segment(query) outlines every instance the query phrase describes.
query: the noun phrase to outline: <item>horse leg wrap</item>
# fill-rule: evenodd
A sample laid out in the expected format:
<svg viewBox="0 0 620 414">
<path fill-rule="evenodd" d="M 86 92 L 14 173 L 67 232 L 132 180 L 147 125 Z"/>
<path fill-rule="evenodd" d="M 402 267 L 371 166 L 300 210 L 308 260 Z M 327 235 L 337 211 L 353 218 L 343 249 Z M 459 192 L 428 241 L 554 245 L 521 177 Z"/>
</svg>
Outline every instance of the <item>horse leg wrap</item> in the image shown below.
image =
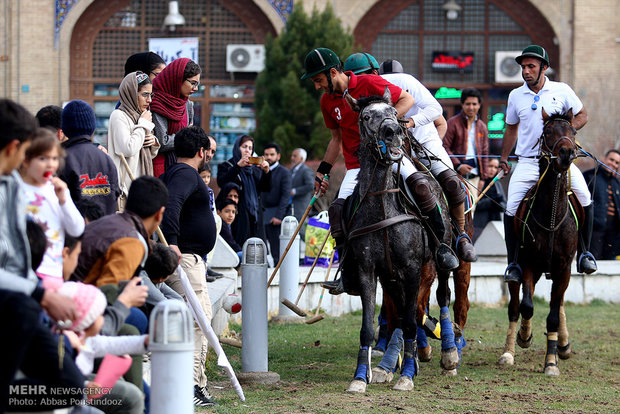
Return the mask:
<svg viewBox="0 0 620 414">
<path fill-rule="evenodd" d="M 422 321 L 423 327 L 425 331 L 425 334 L 435 339 L 441 339 L 441 326 L 436 318 L 431 316 L 427 313 L 423 315 Z"/>
<path fill-rule="evenodd" d="M 387 320 L 383 317 L 381 312 L 378 317 L 379 330 L 378 335 L 377 341 L 375 345 L 374 349 L 383 352 L 386 350 L 388 343 L 388 327 Z"/>
<path fill-rule="evenodd" d="M 357 367 L 354 378 L 355 379 L 369 383 L 371 382 L 372 378 L 372 373 L 370 369 L 371 359 L 371 347 L 360 347 L 358 354 Z"/>
<path fill-rule="evenodd" d="M 549 332 L 547 335 L 547 347 L 545 359 L 545 367 L 550 366 L 557 366 L 558 360 L 558 332 Z"/>
<path fill-rule="evenodd" d="M 558 346 L 562 348 L 566 348 L 569 343 L 569 334 L 567 328 L 565 311 L 563 306 L 560 306 L 559 316 L 558 339 Z"/>
<path fill-rule="evenodd" d="M 387 372 L 393 372 L 397 366 L 400 354 L 400 352 L 403 347 L 403 332 L 400 328 L 396 328 L 393 333 L 383 357 L 377 366 L 383 369 Z"/>
<path fill-rule="evenodd" d="M 456 347 L 455 341 L 455 337 L 450 316 L 449 308 L 446 306 L 440 308 L 440 310 L 441 340 L 442 338 L 442 350 L 450 349 Z"/>
<path fill-rule="evenodd" d="M 509 327 L 507 333 L 505 345 L 504 349 L 504 353 L 509 353 L 514 356 L 516 343 L 517 321 L 509 321 Z"/>
<path fill-rule="evenodd" d="M 419 365 L 417 355 L 417 347 L 415 341 L 411 339 L 405 340 L 404 347 L 405 350 L 404 355 L 404 362 L 403 367 L 401 371 L 401 375 L 410 377 L 412 379 L 416 376 L 419 371 Z"/>
<path fill-rule="evenodd" d="M 428 347 L 428 339 L 425 330 L 419 326 L 417 328 L 417 342 L 418 348 L 424 348 Z"/>
</svg>

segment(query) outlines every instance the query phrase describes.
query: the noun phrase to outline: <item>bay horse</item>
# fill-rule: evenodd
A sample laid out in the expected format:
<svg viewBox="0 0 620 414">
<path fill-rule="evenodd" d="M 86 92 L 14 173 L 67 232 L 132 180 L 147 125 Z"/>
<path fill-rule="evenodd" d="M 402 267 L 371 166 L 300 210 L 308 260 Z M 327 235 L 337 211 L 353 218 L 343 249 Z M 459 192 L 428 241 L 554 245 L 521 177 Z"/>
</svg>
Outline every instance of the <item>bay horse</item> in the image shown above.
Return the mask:
<svg viewBox="0 0 620 414">
<path fill-rule="evenodd" d="M 558 358 L 565 359 L 570 358 L 571 352 L 563 305 L 564 294 L 569 284 L 571 273 L 571 264 L 577 250 L 578 238 L 578 227 L 583 221 L 583 209 L 570 190 L 568 183 L 568 171 L 577 154 L 575 139 L 576 130 L 572 126 L 573 113 L 571 108 L 566 114 L 556 114 L 548 115 L 543 108 L 542 113 L 544 125 L 540 141 L 541 154 L 539 162 L 540 177 L 538 182 L 531 188 L 517 210 L 516 219 L 516 234 L 521 235 L 517 261 L 522 270 L 522 290 L 523 298 L 519 302 L 519 283 L 509 283 L 510 302 L 508 307 L 509 327 L 503 352 L 498 362 L 500 366 L 510 366 L 514 364 L 515 342 L 522 348 L 528 348 L 532 342 L 533 295 L 535 286 L 544 272 L 552 282 L 550 308 L 546 321 L 547 346 L 544 362 L 544 374 L 554 376 L 559 375 Z M 521 327 L 517 333 L 518 316 L 521 315 Z"/>
<path fill-rule="evenodd" d="M 373 371 L 370 369 L 377 280 L 377 274 L 385 293 L 391 298 L 396 314 L 394 340 L 404 346 L 404 358 L 400 376 L 393 389 L 410 391 L 414 388 L 413 378 L 419 371 L 416 341 L 417 326 L 416 311 L 421 268 L 432 259 L 427 235 L 419 217 L 408 212 L 399 199 L 399 187 L 392 171 L 393 164 L 401 160 L 403 153 L 400 148 L 404 135 L 396 117 L 396 110 L 390 105 L 390 94 L 387 87 L 383 96 L 355 99 L 346 93 L 345 98 L 351 107 L 359 113 L 360 146 L 358 154 L 360 165 L 356 190 L 360 200 L 355 213 L 350 221 L 347 250 L 343 271 L 357 278 L 363 311 L 357 366 L 353 381 L 349 385 L 348 392 L 365 392 L 368 383 L 373 382 Z M 442 209 L 447 212 L 445 204 Z"/>
</svg>

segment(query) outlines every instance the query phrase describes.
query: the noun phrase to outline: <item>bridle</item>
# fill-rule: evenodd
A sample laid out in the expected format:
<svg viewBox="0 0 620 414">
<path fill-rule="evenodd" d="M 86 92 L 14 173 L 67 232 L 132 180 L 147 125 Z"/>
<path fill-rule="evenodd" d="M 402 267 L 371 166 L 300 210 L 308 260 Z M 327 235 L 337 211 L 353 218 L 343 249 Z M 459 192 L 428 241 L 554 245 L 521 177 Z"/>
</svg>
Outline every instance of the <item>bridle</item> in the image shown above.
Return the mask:
<svg viewBox="0 0 620 414">
<path fill-rule="evenodd" d="M 562 118 L 553 118 L 546 121 L 543 126 L 543 131 L 539 140 L 540 148 L 542 155 L 550 160 L 557 159 L 558 157 L 555 153 L 557 147 L 561 142 L 565 140 L 569 141 L 570 145 L 573 150 L 573 154 L 571 157 L 571 161 L 577 158 L 577 153 L 578 148 L 574 138 L 575 130 L 570 121 Z M 556 139 L 551 148 L 547 143 L 547 139 L 551 137 L 547 136 L 546 130 L 549 125 L 555 122 L 560 122 L 567 123 L 573 134 L 572 136 L 563 135 Z"/>
<path fill-rule="evenodd" d="M 374 133 L 367 128 L 361 121 L 360 124 L 360 136 L 365 135 L 374 138 L 365 144 L 372 155 L 377 162 L 387 166 L 401 160 L 404 154 L 401 148 L 403 141 L 401 137 L 395 134 L 389 141 L 380 136 L 379 135 L 385 122 L 393 120 L 391 118 L 387 117 L 382 120 L 377 129 Z M 359 114 L 360 120 L 362 119 L 364 112 L 371 105 L 367 105 Z M 397 154 L 392 154 L 392 149 L 397 150 Z"/>
</svg>

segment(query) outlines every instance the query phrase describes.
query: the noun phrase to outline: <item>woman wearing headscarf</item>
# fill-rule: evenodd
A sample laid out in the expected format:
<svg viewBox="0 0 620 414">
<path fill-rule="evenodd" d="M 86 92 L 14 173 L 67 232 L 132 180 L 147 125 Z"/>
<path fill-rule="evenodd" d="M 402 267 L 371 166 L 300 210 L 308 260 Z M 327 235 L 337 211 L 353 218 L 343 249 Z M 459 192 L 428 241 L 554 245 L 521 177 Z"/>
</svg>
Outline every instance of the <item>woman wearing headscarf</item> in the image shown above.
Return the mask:
<svg viewBox="0 0 620 414">
<path fill-rule="evenodd" d="M 121 199 L 126 198 L 131 181 L 130 175 L 119 157 L 124 156 L 131 172 L 135 178 L 144 175 L 153 175 L 153 159 L 157 154 L 160 144 L 152 133 L 154 126 L 149 106 L 152 100 L 152 84 L 148 75 L 142 72 L 130 72 L 123 80 L 119 88 L 120 104 L 119 108 L 113 111 L 110 117 L 108 133 L 108 153 L 117 167 L 121 192 Z"/>
<path fill-rule="evenodd" d="M 139 71 L 147 74 L 152 81 L 166 66 L 165 61 L 160 56 L 153 52 L 144 52 L 131 55 L 127 60 L 125 64 L 125 76 L 130 73 Z"/>
<path fill-rule="evenodd" d="M 232 182 L 240 186 L 241 192 L 238 203 L 238 214 L 232 225 L 232 231 L 235 239 L 241 246 L 249 237 L 259 237 L 264 238 L 259 197 L 259 192 L 270 190 L 271 176 L 268 162 L 264 160 L 258 165 L 254 165 L 249 162 L 254 150 L 254 140 L 251 136 L 243 135 L 236 140 L 233 147 L 233 157 L 218 166 L 218 173 L 217 180 L 219 188 L 224 188 L 226 184 Z"/>
<path fill-rule="evenodd" d="M 178 58 L 165 67 L 153 81 L 153 89 L 155 93 L 151 107 L 155 127 L 154 132 L 161 145 L 158 156 L 154 160 L 154 174 L 157 178 L 168 168 L 176 163 L 176 158 L 174 154 L 174 138 L 176 133 L 183 128 L 192 125 L 194 112 L 193 103 L 188 99 L 190 95 L 199 90 L 201 69 L 198 64 L 187 58 Z"/>
</svg>

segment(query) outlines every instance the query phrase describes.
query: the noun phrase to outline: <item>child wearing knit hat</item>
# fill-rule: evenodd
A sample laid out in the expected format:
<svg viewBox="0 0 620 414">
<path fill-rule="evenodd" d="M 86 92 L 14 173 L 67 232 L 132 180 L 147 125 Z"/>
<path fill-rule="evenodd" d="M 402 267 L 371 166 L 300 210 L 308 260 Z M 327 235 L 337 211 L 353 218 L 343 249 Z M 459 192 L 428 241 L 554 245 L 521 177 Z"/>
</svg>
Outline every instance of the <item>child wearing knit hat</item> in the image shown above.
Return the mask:
<svg viewBox="0 0 620 414">
<path fill-rule="evenodd" d="M 108 354 L 116 355 L 135 354 L 145 354 L 148 343 L 148 335 L 132 336 L 119 336 L 115 337 L 99 335 L 102 326 L 104 321 L 103 314 L 107 304 L 105 296 L 96 286 L 77 282 L 65 282 L 58 291 L 59 294 L 72 298 L 75 304 L 77 316 L 68 331 L 64 332 L 78 354 L 75 360 L 76 365 L 85 376 L 92 380 L 94 377 L 93 370 L 95 358 L 101 358 Z M 142 413 L 144 406 L 144 397 L 138 386 L 122 380 L 117 381 L 113 388 L 107 391 L 103 398 L 122 399 L 122 403 L 127 409 L 122 412 Z"/>
</svg>

